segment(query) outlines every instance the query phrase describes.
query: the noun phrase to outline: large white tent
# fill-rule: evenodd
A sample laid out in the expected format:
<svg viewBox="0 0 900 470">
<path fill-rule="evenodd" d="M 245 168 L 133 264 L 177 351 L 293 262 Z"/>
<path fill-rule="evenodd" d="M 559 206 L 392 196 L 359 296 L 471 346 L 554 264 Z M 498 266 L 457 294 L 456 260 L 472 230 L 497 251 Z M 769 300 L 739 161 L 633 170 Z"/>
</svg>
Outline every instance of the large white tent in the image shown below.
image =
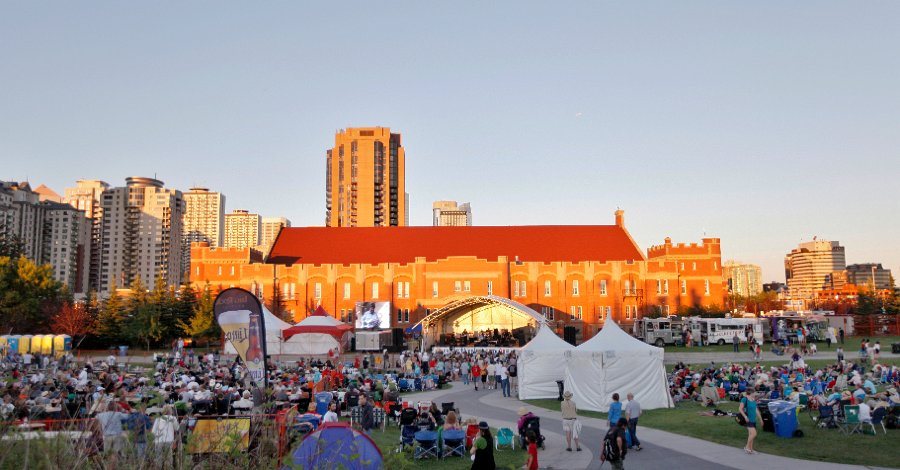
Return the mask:
<svg viewBox="0 0 900 470">
<path fill-rule="evenodd" d="M 565 389 L 573 392 L 573 399 L 579 409 L 607 412 L 614 393 L 619 393 L 621 401 L 625 401 L 626 393 L 632 393 L 644 409 L 666 408 L 675 406 L 668 392 L 667 381 L 663 359 L 663 349 L 645 343 L 627 334 L 613 320 L 607 320 L 602 330 L 589 340 L 571 351 L 565 369 Z"/>
<path fill-rule="evenodd" d="M 284 351 L 282 331 L 292 326 L 292 325 L 280 319 L 273 314 L 264 306 L 262 308 L 264 325 L 266 334 L 266 351 L 267 355 L 274 355 L 285 354 L 288 352 Z M 233 346 L 230 341 L 225 341 L 224 354 L 237 354 L 236 350 Z"/>
<path fill-rule="evenodd" d="M 339 354 L 349 347 L 350 337 L 353 328 L 331 316 L 320 306 L 314 313 L 295 325 L 281 332 L 284 339 L 283 348 L 285 354 L 313 355 Z"/>
<path fill-rule="evenodd" d="M 546 325 L 541 325 L 533 339 L 521 348 L 517 364 L 518 392 L 519 399 L 558 398 L 558 387 L 556 381 L 565 379 L 565 366 L 567 359 L 567 352 L 575 350 L 575 347 L 561 339 Z"/>
</svg>

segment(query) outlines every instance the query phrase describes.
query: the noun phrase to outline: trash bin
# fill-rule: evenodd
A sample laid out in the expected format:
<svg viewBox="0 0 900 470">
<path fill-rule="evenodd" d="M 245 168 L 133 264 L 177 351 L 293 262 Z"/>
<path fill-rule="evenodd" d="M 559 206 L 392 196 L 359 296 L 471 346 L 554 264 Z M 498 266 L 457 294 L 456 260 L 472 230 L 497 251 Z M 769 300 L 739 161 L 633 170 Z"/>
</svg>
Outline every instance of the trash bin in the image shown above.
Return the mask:
<svg viewBox="0 0 900 470">
<path fill-rule="evenodd" d="M 119 347 L 119 355 L 120 357 L 124 357 L 127 356 L 128 346 L 122 345 L 120 346 Z"/>
<path fill-rule="evenodd" d="M 797 413 L 796 414 L 797 404 L 790 401 L 774 400 L 769 403 L 768 407 L 773 417 L 776 437 L 791 438 L 798 426 Z"/>
</svg>

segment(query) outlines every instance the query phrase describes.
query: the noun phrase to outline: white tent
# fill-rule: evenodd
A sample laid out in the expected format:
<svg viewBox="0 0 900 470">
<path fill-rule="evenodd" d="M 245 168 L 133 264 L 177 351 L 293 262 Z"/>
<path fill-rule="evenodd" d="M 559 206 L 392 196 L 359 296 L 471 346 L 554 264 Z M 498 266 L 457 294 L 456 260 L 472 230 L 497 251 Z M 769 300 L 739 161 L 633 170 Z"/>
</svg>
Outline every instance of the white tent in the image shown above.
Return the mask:
<svg viewBox="0 0 900 470">
<path fill-rule="evenodd" d="M 607 320 L 602 330 L 589 340 L 573 350 L 566 364 L 565 377 L 565 389 L 573 392 L 573 400 L 580 409 L 607 412 L 614 393 L 619 393 L 620 399 L 623 403 L 628 392 L 632 393 L 644 409 L 666 408 L 675 406 L 668 392 L 667 381 L 663 359 L 664 350 L 636 339 L 626 333 L 612 320 Z"/>
<path fill-rule="evenodd" d="M 558 337 L 549 326 L 541 325 L 533 339 L 520 350 L 517 366 L 518 388 L 518 399 L 558 398 L 558 387 L 556 381 L 565 379 L 565 372 L 566 356 L 568 351 L 572 351 L 576 348 Z"/>
<path fill-rule="evenodd" d="M 293 326 L 288 323 L 280 319 L 273 314 L 263 305 L 263 322 L 265 327 L 266 337 L 266 351 L 267 355 L 277 355 L 287 353 L 284 349 L 282 331 Z M 225 341 L 224 354 L 238 354 L 230 341 Z"/>
</svg>

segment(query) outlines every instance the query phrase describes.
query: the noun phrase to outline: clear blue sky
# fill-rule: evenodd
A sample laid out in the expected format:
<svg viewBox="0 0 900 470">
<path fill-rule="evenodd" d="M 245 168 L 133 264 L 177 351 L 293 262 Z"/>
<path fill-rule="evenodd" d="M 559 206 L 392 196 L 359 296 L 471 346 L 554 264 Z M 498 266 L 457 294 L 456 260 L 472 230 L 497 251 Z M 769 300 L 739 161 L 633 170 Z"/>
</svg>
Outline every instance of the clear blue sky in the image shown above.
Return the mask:
<svg viewBox="0 0 900 470">
<path fill-rule="evenodd" d="M 763 265 L 765 279 L 783 280 L 782 256 L 799 242 L 814 237 L 840 240 L 847 248 L 848 262 L 878 261 L 900 271 L 900 2 L 781 2 L 664 2 L 308 2 L 3 2 L 0 18 L 0 177 L 48 184 L 59 192 L 79 178 L 99 178 L 120 186 L 127 175 L 157 176 L 174 188 L 204 185 L 227 194 L 227 206 L 289 217 L 297 225 L 321 225 L 324 220 L 324 162 L 336 128 L 384 125 L 404 134 L 412 225 L 430 224 L 430 203 L 438 198 L 471 201 L 476 224 L 608 224 L 616 207 L 625 209 L 628 228 L 643 248 L 670 236 L 677 241 L 698 241 L 703 234 L 722 237 L 725 256 Z"/>
</svg>

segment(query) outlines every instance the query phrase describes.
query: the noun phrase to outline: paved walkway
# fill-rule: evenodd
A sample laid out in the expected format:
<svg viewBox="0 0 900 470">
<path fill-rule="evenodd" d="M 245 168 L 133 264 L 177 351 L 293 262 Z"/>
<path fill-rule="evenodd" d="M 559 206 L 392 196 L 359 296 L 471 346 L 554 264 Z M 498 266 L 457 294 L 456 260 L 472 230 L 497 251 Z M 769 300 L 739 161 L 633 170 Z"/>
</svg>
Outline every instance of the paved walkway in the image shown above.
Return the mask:
<svg viewBox="0 0 900 470">
<path fill-rule="evenodd" d="M 582 424 L 582 452 L 567 452 L 559 412 L 531 406 L 514 398 L 504 398 L 498 390 L 481 390 L 477 392 L 458 381 L 451 389 L 419 393 L 407 396 L 412 401 L 454 402 L 464 419 L 470 416 L 486 421 L 493 427 L 509 427 L 515 431 L 516 412 L 520 406 L 524 406 L 541 418 L 541 431 L 545 438 L 546 449 L 539 453 L 541 468 L 551 469 L 594 470 L 600 469 L 599 450 L 602 439 L 608 429 L 606 421 L 594 418 L 580 417 Z M 740 449 L 694 438 L 639 426 L 637 434 L 645 450 L 629 452 L 626 461 L 627 468 L 657 468 L 698 470 L 713 469 L 747 469 L 836 470 L 840 469 L 861 470 L 875 467 L 867 467 L 802 460 L 761 453 L 749 456 Z"/>
</svg>

